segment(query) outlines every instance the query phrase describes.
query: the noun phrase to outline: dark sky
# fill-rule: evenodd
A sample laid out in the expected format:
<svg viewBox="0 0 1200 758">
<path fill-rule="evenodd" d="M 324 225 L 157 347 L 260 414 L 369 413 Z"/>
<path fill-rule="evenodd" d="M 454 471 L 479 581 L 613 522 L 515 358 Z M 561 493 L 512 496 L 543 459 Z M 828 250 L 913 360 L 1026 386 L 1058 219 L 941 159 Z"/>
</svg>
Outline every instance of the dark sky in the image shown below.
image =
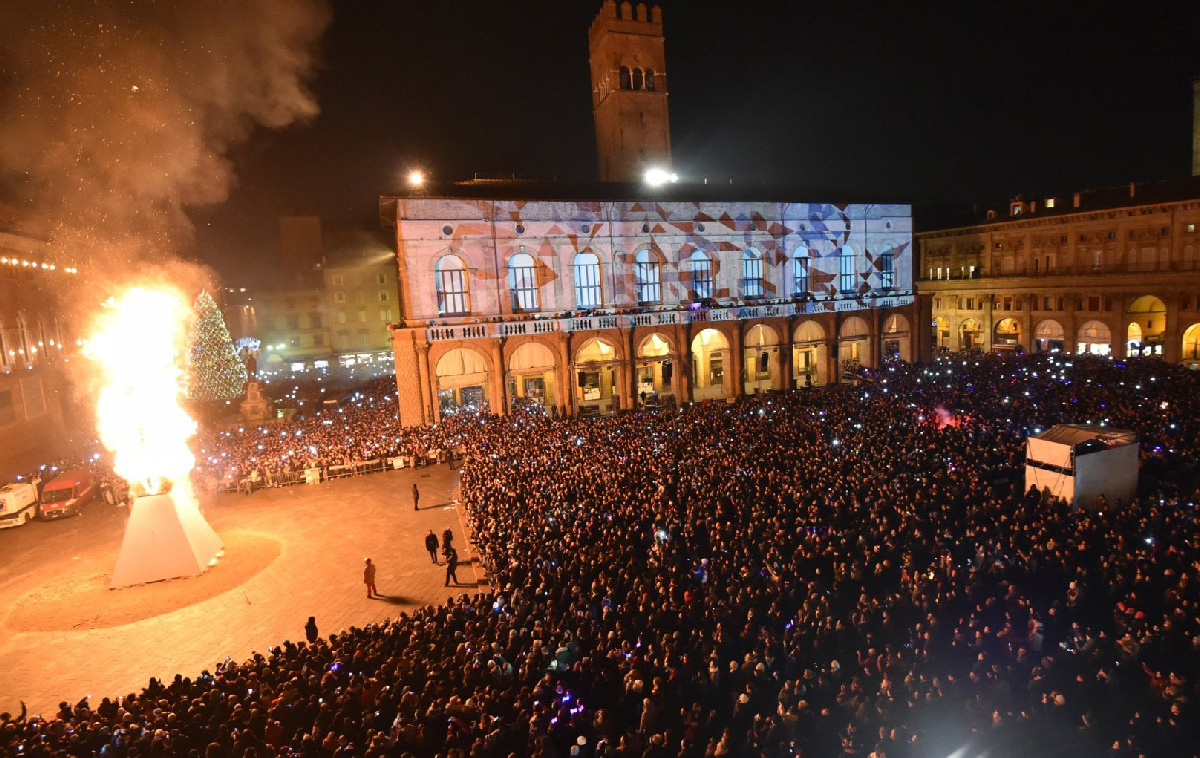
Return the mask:
<svg viewBox="0 0 1200 758">
<path fill-rule="evenodd" d="M 973 203 L 1189 175 L 1193 74 L 1200 74 L 1200 3 L 1123 4 L 1023 3 L 714 2 L 710 0 L 663 0 L 674 165 L 684 179 L 800 187 L 842 198 L 886 196 L 916 202 Z M 323 67 L 313 84 L 321 112 L 313 122 L 276 132 L 261 131 L 232 154 L 240 185 L 221 207 L 192 214 L 198 225 L 199 254 L 232 281 L 254 274 L 277 250 L 277 216 L 309 213 L 373 224 L 378 194 L 397 189 L 408 166 L 421 166 L 440 180 L 460 180 L 481 173 L 586 181 L 596 177 L 586 33 L 601 0 L 553 0 L 422 2 L 339 1 L 323 43 Z"/>
</svg>

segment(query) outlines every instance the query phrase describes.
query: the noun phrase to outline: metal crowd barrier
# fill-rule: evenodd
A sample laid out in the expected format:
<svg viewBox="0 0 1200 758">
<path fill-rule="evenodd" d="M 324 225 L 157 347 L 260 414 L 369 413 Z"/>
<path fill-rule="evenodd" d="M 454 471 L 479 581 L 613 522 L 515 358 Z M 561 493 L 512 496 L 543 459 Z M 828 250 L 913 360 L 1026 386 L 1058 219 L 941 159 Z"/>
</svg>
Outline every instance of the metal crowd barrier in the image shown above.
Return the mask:
<svg viewBox="0 0 1200 758">
<path fill-rule="evenodd" d="M 322 481 L 375 473 L 412 466 L 414 462 L 411 457 L 397 456 L 308 469 L 267 475 L 253 481 L 248 478 L 221 481 L 214 488 L 217 493 L 227 494 L 240 492 L 255 491 L 266 488 L 318 483 Z"/>
</svg>

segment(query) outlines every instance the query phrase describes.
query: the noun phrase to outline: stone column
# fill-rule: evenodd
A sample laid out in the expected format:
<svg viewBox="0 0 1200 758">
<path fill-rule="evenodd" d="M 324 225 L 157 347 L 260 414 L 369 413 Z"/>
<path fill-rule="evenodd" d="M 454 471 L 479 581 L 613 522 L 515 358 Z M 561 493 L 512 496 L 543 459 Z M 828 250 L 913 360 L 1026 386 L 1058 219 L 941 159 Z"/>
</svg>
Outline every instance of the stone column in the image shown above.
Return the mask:
<svg viewBox="0 0 1200 758">
<path fill-rule="evenodd" d="M 560 388 L 556 400 L 561 417 L 574 414 L 575 377 L 573 368 L 570 361 L 570 332 L 561 333 L 557 342 L 559 370 L 556 374 L 559 378 Z"/>
<path fill-rule="evenodd" d="M 559 356 L 563 363 L 563 373 L 566 378 L 566 382 L 563 386 L 564 393 L 561 412 L 564 416 L 569 415 L 574 416 L 577 410 L 575 406 L 576 400 L 576 383 L 578 376 L 575 372 L 575 367 L 571 362 L 571 354 L 572 332 L 564 332 L 562 342 L 559 343 Z"/>
<path fill-rule="evenodd" d="M 1129 320 L 1127 312 L 1129 304 L 1125 295 L 1114 298 L 1114 309 L 1109 319 L 1099 319 L 1109 324 L 1111 335 L 1112 354 L 1117 358 L 1128 358 L 1128 329 L 1127 325 Z M 1106 293 L 1102 292 L 1100 297 L 1102 308 L 1106 297 Z"/>
<path fill-rule="evenodd" d="M 675 368 L 676 373 L 679 377 L 679 394 L 676 399 L 680 405 L 693 402 L 692 387 L 692 356 L 691 352 L 692 332 L 692 325 L 690 320 L 681 331 L 681 340 L 679 350 L 679 361 Z"/>
<path fill-rule="evenodd" d="M 490 394 L 492 395 L 491 403 L 493 413 L 500 415 L 508 415 L 509 411 L 507 403 L 507 372 L 503 360 L 503 338 L 492 340 L 491 347 L 492 356 L 496 374 Z"/>
<path fill-rule="evenodd" d="M 629 360 L 617 362 L 617 375 L 619 408 L 625 410 L 633 408 L 631 393 L 631 365 Z"/>
<path fill-rule="evenodd" d="M 1180 293 L 1173 293 L 1164 300 L 1166 310 L 1164 328 L 1164 341 L 1162 359 L 1168 362 L 1175 363 L 1180 362 L 1182 350 L 1182 332 L 1180 326 Z"/>
<path fill-rule="evenodd" d="M 429 353 L 432 346 L 427 342 L 422 341 L 418 346 L 418 362 L 420 393 L 422 404 L 422 419 L 424 424 L 436 423 L 439 413 L 439 408 L 436 402 L 436 388 L 432 387 L 436 379 L 431 374 L 429 362 Z"/>
<path fill-rule="evenodd" d="M 739 398 L 744 394 L 745 376 L 745 359 L 742 330 L 743 322 L 739 319 L 735 324 L 733 338 L 730 342 L 730 349 L 733 354 L 731 370 L 726 373 L 725 391 L 727 398 Z"/>
<path fill-rule="evenodd" d="M 793 362 L 794 358 L 793 327 L 793 318 L 785 318 L 784 325 L 785 333 L 781 342 L 780 368 L 782 373 L 782 379 L 783 389 L 787 390 L 794 388 L 794 371 Z"/>
</svg>

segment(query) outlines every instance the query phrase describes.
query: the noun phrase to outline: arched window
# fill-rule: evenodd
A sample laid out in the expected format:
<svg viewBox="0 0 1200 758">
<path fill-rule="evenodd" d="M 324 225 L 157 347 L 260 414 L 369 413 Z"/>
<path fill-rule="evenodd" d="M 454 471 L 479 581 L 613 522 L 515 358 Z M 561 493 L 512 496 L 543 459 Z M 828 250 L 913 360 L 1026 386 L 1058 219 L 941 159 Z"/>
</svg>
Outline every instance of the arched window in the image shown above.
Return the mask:
<svg viewBox="0 0 1200 758">
<path fill-rule="evenodd" d="M 31 347 L 27 325 L 23 317 L 18 316 L 17 322 L 18 350 L 17 362 L 27 364 L 32 363 L 32 355 Z"/>
<path fill-rule="evenodd" d="M 643 249 L 637 253 L 635 261 L 635 278 L 638 302 L 642 304 L 661 302 L 660 265 L 654 254 L 649 249 Z"/>
<path fill-rule="evenodd" d="M 509 283 L 513 310 L 534 311 L 538 309 L 538 293 L 536 271 L 534 259 L 526 253 L 519 253 L 509 258 Z"/>
<path fill-rule="evenodd" d="M 653 69 L 647 69 L 645 73 L 645 89 L 649 91 L 656 91 L 655 73 Z"/>
<path fill-rule="evenodd" d="M 886 246 L 883 250 L 880 256 L 880 268 L 881 288 L 885 290 L 891 290 L 894 286 L 895 273 L 894 268 L 894 252 L 892 246 Z"/>
<path fill-rule="evenodd" d="M 798 295 L 804 295 L 810 293 L 810 262 L 809 251 L 805 248 L 800 248 L 795 252 L 793 267 L 793 294 Z"/>
<path fill-rule="evenodd" d="M 763 274 L 763 260 L 758 251 L 752 248 L 747 248 L 744 252 L 742 259 L 742 293 L 744 297 L 753 298 L 762 297 L 764 293 Z"/>
<path fill-rule="evenodd" d="M 597 256 L 589 251 L 577 255 L 574 260 L 574 275 L 576 306 L 582 308 L 595 308 L 602 305 L 602 295 L 600 281 L 600 268 Z"/>
<path fill-rule="evenodd" d="M 644 74 L 642 69 L 635 67 L 632 72 L 632 89 L 636 90 L 640 90 L 644 89 Z"/>
<path fill-rule="evenodd" d="M 622 66 L 619 70 L 619 89 L 626 90 L 632 89 L 631 82 L 631 73 L 629 67 Z"/>
<path fill-rule="evenodd" d="M 465 263 L 456 255 L 446 255 L 438 260 L 436 268 L 436 287 L 439 315 L 466 314 L 469 310 L 469 288 Z"/>
<path fill-rule="evenodd" d="M 37 343 L 39 355 L 45 357 L 49 356 L 47 332 L 44 322 L 39 315 L 37 323 Z"/>
<path fill-rule="evenodd" d="M 839 257 L 840 269 L 839 286 L 839 290 L 843 295 L 853 294 L 857 291 L 855 251 L 848 245 L 841 249 Z"/>
<path fill-rule="evenodd" d="M 713 282 L 712 261 L 705 252 L 697 250 L 689 257 L 689 270 L 691 277 L 692 300 L 701 300 L 713 298 Z"/>
</svg>

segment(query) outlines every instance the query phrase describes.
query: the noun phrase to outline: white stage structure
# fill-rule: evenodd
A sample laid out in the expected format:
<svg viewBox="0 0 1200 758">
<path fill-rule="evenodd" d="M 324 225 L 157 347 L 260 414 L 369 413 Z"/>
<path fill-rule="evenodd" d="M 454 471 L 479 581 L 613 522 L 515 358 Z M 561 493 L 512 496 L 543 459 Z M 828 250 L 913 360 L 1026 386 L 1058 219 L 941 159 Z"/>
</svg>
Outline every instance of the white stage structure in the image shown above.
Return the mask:
<svg viewBox="0 0 1200 758">
<path fill-rule="evenodd" d="M 177 490 L 178 498 L 171 493 L 139 497 L 134 500 L 117 561 L 109 588 L 117 588 L 174 578 L 200 575 L 224 548 L 222 541 L 200 512 L 194 497 L 190 492 Z"/>
<path fill-rule="evenodd" d="M 1139 463 L 1137 438 L 1135 432 L 1094 425 L 1057 425 L 1041 433 L 1027 438 L 1026 489 L 1035 485 L 1043 494 L 1062 498 L 1074 505 L 1092 507 L 1102 494 L 1109 505 L 1114 505 L 1118 499 L 1127 504 L 1136 495 Z"/>
</svg>

